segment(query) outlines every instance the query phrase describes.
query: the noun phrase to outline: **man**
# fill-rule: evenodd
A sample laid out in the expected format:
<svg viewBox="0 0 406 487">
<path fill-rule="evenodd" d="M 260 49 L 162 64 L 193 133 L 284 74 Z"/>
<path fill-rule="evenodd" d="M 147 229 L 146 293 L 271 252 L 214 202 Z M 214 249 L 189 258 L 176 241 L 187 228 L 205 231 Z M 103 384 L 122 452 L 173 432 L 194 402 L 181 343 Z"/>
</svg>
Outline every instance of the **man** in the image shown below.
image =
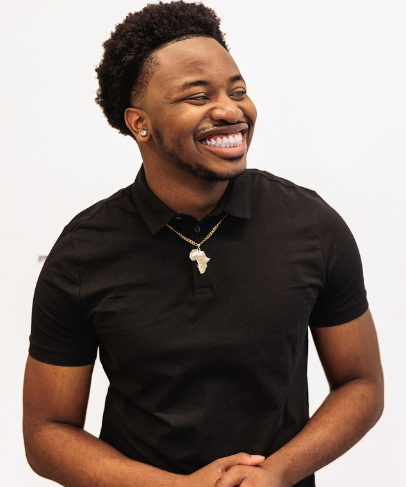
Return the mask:
<svg viewBox="0 0 406 487">
<path fill-rule="evenodd" d="M 46 260 L 35 290 L 30 351 L 24 386 L 24 433 L 28 462 L 37 473 L 67 486 L 134 487 L 166 486 L 183 487 L 262 487 L 315 486 L 313 473 L 348 450 L 376 423 L 383 409 L 383 383 L 376 334 L 366 298 L 360 258 L 353 237 L 344 222 L 316 193 L 262 171 L 246 169 L 246 158 L 257 116 L 242 75 L 229 53 L 215 13 L 201 4 L 174 3 L 150 5 L 123 20 L 106 43 L 104 56 L 97 70 L 100 86 L 97 99 L 112 126 L 136 140 L 144 162 L 134 184 L 83 211 L 67 225 Z M 99 440 L 83 430 L 93 365 L 97 351 L 110 382 Z M 332 391 L 309 421 L 307 397 L 307 332 L 309 324 Z"/>
</svg>

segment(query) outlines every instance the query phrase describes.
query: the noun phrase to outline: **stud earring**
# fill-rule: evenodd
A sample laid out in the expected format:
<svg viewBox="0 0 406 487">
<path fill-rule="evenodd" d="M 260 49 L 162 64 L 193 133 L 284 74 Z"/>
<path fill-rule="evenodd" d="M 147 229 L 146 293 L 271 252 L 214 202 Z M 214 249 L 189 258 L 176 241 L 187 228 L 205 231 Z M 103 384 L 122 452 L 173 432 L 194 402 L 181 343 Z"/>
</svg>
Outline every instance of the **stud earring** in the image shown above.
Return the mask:
<svg viewBox="0 0 406 487">
<path fill-rule="evenodd" d="M 148 133 L 149 132 L 145 129 L 143 129 L 140 133 L 140 134 L 142 137 L 146 137 Z"/>
</svg>

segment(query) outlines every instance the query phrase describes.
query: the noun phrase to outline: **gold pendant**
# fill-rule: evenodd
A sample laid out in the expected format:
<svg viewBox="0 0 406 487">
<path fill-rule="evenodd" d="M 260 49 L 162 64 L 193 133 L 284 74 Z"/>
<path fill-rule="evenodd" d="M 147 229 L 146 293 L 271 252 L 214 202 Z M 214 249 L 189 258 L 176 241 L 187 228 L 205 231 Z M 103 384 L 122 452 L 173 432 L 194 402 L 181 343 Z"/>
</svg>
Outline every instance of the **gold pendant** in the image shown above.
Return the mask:
<svg viewBox="0 0 406 487">
<path fill-rule="evenodd" d="M 205 252 L 200 249 L 200 247 L 191 251 L 189 256 L 192 261 L 197 261 L 197 266 L 200 273 L 202 274 L 206 271 L 207 265 L 210 259 L 206 256 Z"/>
</svg>

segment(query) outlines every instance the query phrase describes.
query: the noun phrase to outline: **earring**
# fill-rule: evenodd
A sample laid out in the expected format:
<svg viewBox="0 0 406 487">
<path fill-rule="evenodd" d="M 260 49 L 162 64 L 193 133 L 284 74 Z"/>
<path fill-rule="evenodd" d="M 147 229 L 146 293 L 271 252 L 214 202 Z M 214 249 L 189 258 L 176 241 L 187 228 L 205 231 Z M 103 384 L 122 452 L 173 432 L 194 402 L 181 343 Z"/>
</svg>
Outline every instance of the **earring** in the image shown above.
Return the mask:
<svg viewBox="0 0 406 487">
<path fill-rule="evenodd" d="M 143 129 L 140 133 L 140 134 L 142 137 L 146 137 L 148 133 L 149 132 L 145 129 Z"/>
</svg>

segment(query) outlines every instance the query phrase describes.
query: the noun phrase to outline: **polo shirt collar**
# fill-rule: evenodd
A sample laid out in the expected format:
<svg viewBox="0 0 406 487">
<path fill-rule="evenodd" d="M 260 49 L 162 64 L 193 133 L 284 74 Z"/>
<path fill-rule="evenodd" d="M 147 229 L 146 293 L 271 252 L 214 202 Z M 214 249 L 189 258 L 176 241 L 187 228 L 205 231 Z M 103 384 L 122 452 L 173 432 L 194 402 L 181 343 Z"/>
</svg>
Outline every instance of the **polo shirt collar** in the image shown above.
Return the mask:
<svg viewBox="0 0 406 487">
<path fill-rule="evenodd" d="M 151 233 L 155 234 L 164 227 L 166 223 L 178 215 L 156 196 L 149 187 L 146 181 L 144 167 L 142 164 L 134 182 L 131 187 L 131 194 L 142 217 Z M 241 219 L 249 220 L 251 218 L 250 197 L 250 178 L 247 172 L 245 177 L 231 182 L 216 208 L 211 214 L 217 214 L 223 212 Z"/>
</svg>

